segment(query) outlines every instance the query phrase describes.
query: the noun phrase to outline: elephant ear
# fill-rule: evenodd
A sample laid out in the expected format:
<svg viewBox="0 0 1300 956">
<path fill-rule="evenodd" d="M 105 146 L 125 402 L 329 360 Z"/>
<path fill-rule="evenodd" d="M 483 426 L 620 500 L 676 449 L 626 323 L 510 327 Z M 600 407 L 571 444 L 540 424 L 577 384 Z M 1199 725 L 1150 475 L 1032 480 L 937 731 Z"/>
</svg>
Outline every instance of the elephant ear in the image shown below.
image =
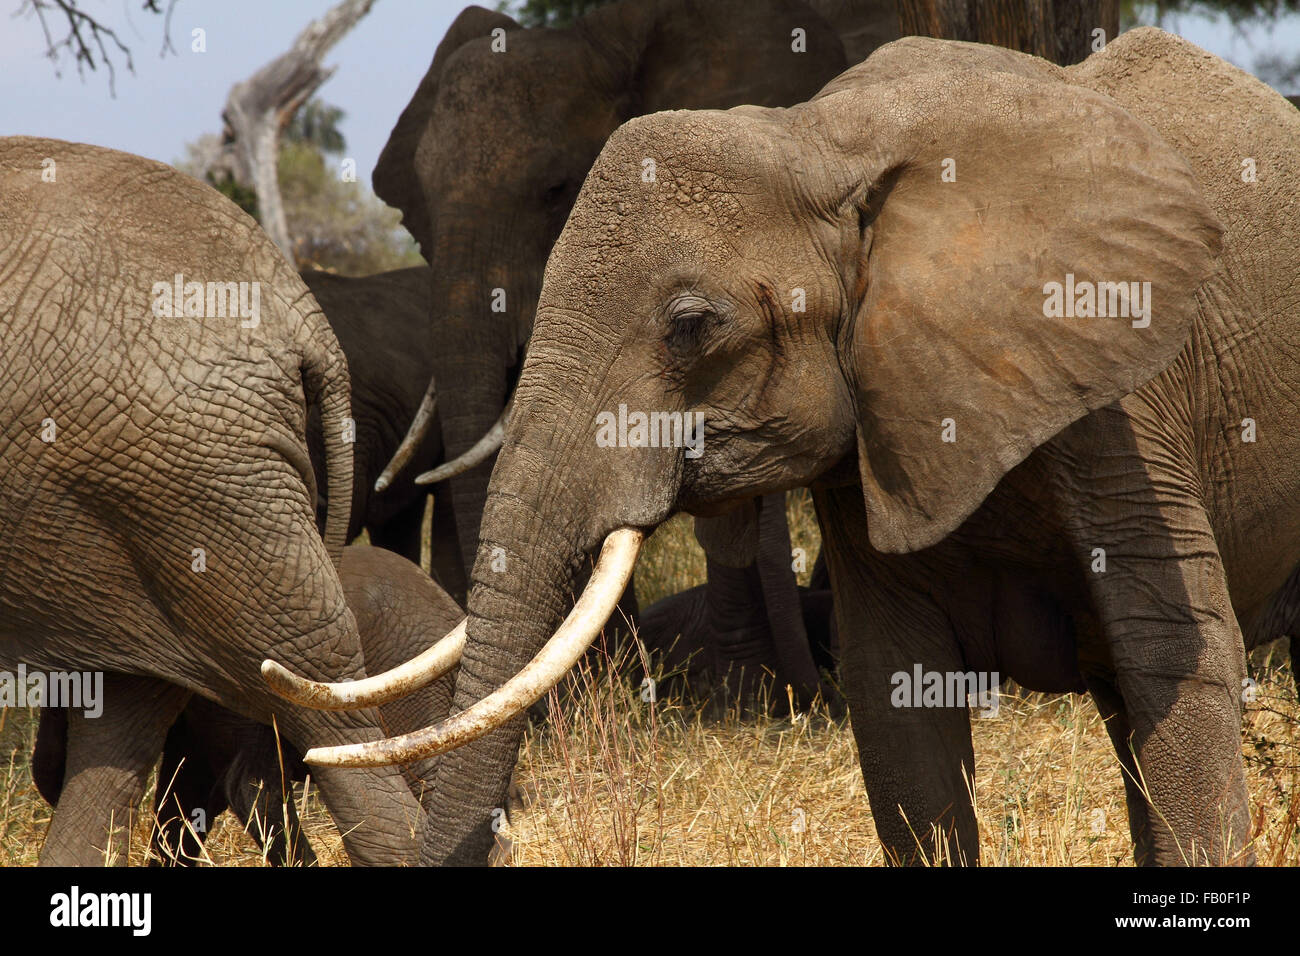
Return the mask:
<svg viewBox="0 0 1300 956">
<path fill-rule="evenodd" d="M 1222 231 L 1186 161 L 1155 132 L 1109 98 L 1078 87 L 999 71 L 934 71 L 836 93 L 808 105 L 818 145 L 822 194 L 808 197 L 814 208 L 835 210 L 844 265 L 841 361 L 855 395 L 859 465 L 871 543 L 882 552 L 911 551 L 936 543 L 970 516 L 1007 472 L 1069 424 L 1141 387 L 1166 367 L 1183 347 L 1198 311 L 1198 288 L 1216 269 Z"/>
<path fill-rule="evenodd" d="M 724 109 L 739 105 L 788 106 L 808 98 L 847 65 L 842 42 L 833 27 L 804 0 L 709 0 L 705 2 L 662 2 L 619 5 L 597 9 L 583 18 L 582 24 L 597 51 L 611 57 L 627 80 L 628 97 L 624 111 L 625 118 L 666 110 L 683 109 Z M 600 42 L 602 38 L 625 36 L 623 43 Z"/>
<path fill-rule="evenodd" d="M 372 184 L 376 194 L 385 202 L 402 212 L 404 225 L 420 245 L 427 260 L 431 257 L 431 225 L 428 218 L 429 206 L 416 173 L 415 158 L 421 139 L 426 133 L 438 93 L 441 74 L 452 54 L 467 42 L 482 37 L 489 37 L 494 29 L 517 30 L 520 26 L 509 16 L 472 5 L 461 12 L 437 47 L 431 64 L 408 105 L 399 117 L 379 158 L 372 176 Z"/>
</svg>

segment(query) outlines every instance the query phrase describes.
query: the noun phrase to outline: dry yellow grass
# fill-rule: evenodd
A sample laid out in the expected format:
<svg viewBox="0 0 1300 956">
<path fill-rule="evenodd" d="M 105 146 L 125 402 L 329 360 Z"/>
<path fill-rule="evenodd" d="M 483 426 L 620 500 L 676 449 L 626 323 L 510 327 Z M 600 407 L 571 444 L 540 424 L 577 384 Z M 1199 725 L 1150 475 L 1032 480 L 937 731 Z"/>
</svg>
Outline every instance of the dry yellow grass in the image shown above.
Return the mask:
<svg viewBox="0 0 1300 956">
<path fill-rule="evenodd" d="M 503 829 L 513 865 L 878 865 L 882 862 L 849 728 L 817 712 L 796 720 L 706 721 L 673 701 L 644 702 L 637 689 L 584 672 L 548 727 L 530 728 L 517 776 L 517 800 Z M 1086 697 L 1004 696 L 997 718 L 975 720 L 976 788 L 981 860 L 994 865 L 1130 865 L 1131 859 L 1120 770 L 1095 708 Z M 1259 862 L 1274 865 L 1300 865 L 1300 754 L 1300 713 L 1287 667 L 1265 670 L 1259 699 L 1249 707 L 1243 734 Z M 0 733 L 0 866 L 34 864 L 50 813 L 33 788 L 26 763 L 34 726 L 33 714 L 17 710 Z M 221 816 L 208 840 L 206 862 L 227 866 L 265 865 L 254 842 L 229 815 Z M 309 794 L 303 821 L 322 865 L 347 865 L 338 835 L 314 794 Z M 131 862 L 143 863 L 150 822 L 143 818 L 133 830 Z"/>
<path fill-rule="evenodd" d="M 885 861 L 875 833 L 849 726 L 815 712 L 794 720 L 740 720 L 734 715 L 712 723 L 674 700 L 649 701 L 601 669 L 573 674 L 562 705 L 552 700 L 552 722 L 530 728 L 525 740 L 510 814 L 500 834 L 512 865 L 879 865 Z M 1031 695 L 1002 697 L 998 717 L 973 720 L 981 860 L 994 865 L 1132 865 L 1119 765 L 1092 701 L 1086 697 Z M 1261 680 L 1260 695 L 1247 709 L 1243 738 L 1259 863 L 1300 865 L 1300 713 L 1288 664 L 1265 653 L 1254 655 L 1251 671 Z M 31 784 L 27 763 L 35 728 L 35 712 L 0 710 L 0 865 L 33 865 L 51 814 Z M 686 519 L 675 519 L 652 536 L 638 571 L 638 594 L 643 603 L 703 580 L 703 560 Z M 226 866 L 265 865 L 253 841 L 229 815 L 221 816 L 208 840 L 205 862 Z M 347 865 L 340 840 L 321 804 L 311 792 L 303 802 L 305 827 L 322 865 Z M 790 511 L 794 544 L 817 554 L 816 525 L 806 496 L 792 496 Z M 133 829 L 131 863 L 143 863 L 151 821 L 142 818 Z"/>
<path fill-rule="evenodd" d="M 633 862 L 644 865 L 878 865 L 885 861 L 875 834 L 849 726 L 816 712 L 796 720 L 704 721 L 672 702 L 644 703 L 635 692 L 613 690 L 599 679 L 578 677 L 579 690 L 565 707 L 566 721 L 529 732 L 518 773 L 523 800 L 505 829 L 514 865 L 556 865 Z M 1096 709 L 1087 697 L 1029 694 L 1023 697 L 1003 695 L 997 717 L 974 720 L 977 810 L 982 862 L 993 865 L 1132 865 L 1120 769 Z M 1250 706 L 1243 732 L 1259 862 L 1277 865 L 1300 864 L 1300 753 L 1299 712 L 1288 668 L 1271 666 L 1264 672 L 1260 698 Z M 593 744 L 593 727 L 605 741 L 615 726 L 624 737 L 621 763 Z"/>
</svg>

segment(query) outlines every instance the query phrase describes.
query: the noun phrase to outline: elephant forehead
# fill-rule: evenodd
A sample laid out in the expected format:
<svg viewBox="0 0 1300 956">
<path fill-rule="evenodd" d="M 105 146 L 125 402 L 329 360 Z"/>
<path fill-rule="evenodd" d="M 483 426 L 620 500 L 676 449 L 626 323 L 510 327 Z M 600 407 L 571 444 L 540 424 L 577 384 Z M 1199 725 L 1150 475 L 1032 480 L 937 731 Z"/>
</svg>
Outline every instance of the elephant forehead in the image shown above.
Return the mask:
<svg viewBox="0 0 1300 956">
<path fill-rule="evenodd" d="M 582 62 L 574 40 L 559 36 L 540 42 L 535 38 L 519 37 L 507 55 L 492 53 L 486 41 L 476 41 L 459 49 L 447 65 L 433 114 L 418 145 L 433 181 L 448 188 L 467 180 L 509 183 L 527 179 L 530 170 L 542 172 L 562 158 L 581 156 L 588 164 L 617 122 L 610 104 L 575 67 Z"/>
<path fill-rule="evenodd" d="M 611 251 L 620 259 L 645 256 L 660 262 L 665 258 L 706 260 L 734 255 L 754 232 L 754 223 L 770 221 L 779 208 L 777 191 L 773 189 L 771 148 L 725 113 L 703 111 L 659 113 L 624 125 L 610 140 L 584 184 L 556 250 L 572 264 L 585 259 L 590 266 L 607 266 Z"/>
</svg>

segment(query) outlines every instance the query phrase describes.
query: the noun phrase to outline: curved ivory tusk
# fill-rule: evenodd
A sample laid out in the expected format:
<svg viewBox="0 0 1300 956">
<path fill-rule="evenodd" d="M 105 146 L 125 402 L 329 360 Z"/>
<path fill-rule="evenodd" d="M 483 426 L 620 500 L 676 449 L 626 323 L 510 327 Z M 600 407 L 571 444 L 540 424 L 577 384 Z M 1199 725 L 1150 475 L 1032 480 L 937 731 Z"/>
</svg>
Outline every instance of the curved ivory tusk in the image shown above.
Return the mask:
<svg viewBox="0 0 1300 956">
<path fill-rule="evenodd" d="M 308 680 L 293 673 L 274 661 L 264 660 L 261 669 L 262 676 L 275 693 L 293 702 L 318 710 L 351 710 L 380 705 L 401 698 L 449 672 L 459 661 L 465 645 L 467 619 L 463 619 L 455 628 L 435 644 L 411 660 L 385 672 L 355 681 L 328 683 Z"/>
<path fill-rule="evenodd" d="M 321 766 L 370 767 L 409 762 L 452 750 L 485 735 L 521 713 L 557 683 L 580 658 L 611 615 L 632 574 L 645 533 L 640 529 L 620 528 L 608 534 L 589 583 L 565 621 L 533 660 L 501 687 L 467 709 L 434 726 L 394 738 L 358 744 L 311 749 L 304 758 L 308 763 Z"/>
<path fill-rule="evenodd" d="M 424 439 L 432 422 L 437 405 L 436 380 L 431 376 L 428 386 L 415 415 L 406 433 L 390 461 L 376 480 L 374 490 L 379 493 L 390 486 L 393 480 L 409 462 Z"/>
<path fill-rule="evenodd" d="M 512 401 L 506 407 L 494 425 L 468 450 L 454 459 L 416 477 L 415 483 L 421 485 L 437 483 L 459 475 L 475 467 L 485 461 L 501 447 L 512 406 Z"/>
</svg>

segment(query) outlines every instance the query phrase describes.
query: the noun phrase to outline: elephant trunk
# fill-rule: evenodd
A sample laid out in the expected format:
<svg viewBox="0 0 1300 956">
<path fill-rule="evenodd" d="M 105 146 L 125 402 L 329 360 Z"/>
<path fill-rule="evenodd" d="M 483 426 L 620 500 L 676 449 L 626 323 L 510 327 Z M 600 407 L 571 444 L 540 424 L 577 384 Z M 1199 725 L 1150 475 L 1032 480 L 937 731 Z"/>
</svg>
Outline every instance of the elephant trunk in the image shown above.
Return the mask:
<svg viewBox="0 0 1300 956">
<path fill-rule="evenodd" d="M 433 259 L 437 264 L 431 290 L 432 314 L 430 358 L 445 462 L 458 460 L 455 468 L 420 476 L 421 483 L 442 483 L 435 491 L 449 499 L 464 573 L 467 581 L 476 560 L 479 531 L 496 444 L 483 447 L 483 438 L 493 432 L 507 404 L 513 369 L 518 361 L 522 330 L 530 326 L 535 279 L 502 265 L 516 260 L 504 235 L 453 224 L 436 237 Z M 432 415 L 425 415 L 413 421 L 401 449 L 409 457 Z M 399 461 L 395 460 L 384 473 L 391 480 Z M 480 453 L 470 459 L 462 458 L 478 445 Z M 452 594 L 462 604 L 466 595 Z"/>
<path fill-rule="evenodd" d="M 586 514 L 567 514 L 567 520 L 555 520 L 555 508 L 542 506 L 563 484 L 547 473 L 545 457 L 517 450 L 502 462 L 501 487 L 533 488 L 527 497 L 496 499 L 484 518 L 480 555 L 474 567 L 466 644 L 457 678 L 452 715 L 462 714 L 518 675 L 547 642 L 565 615 L 587 550 L 594 546 Z M 421 864 L 483 864 L 491 847 L 495 825 L 503 816 L 507 791 L 525 724 L 522 712 L 498 728 L 441 758 L 435 782 Z"/>
<path fill-rule="evenodd" d="M 446 460 L 450 461 L 469 451 L 494 426 L 505 407 L 507 395 L 507 359 L 493 356 L 489 350 L 467 344 L 459 347 L 448 346 L 457 367 L 440 376 L 442 381 L 457 380 L 457 388 L 444 390 L 440 398 L 440 419 Z M 475 566 L 480 534 L 480 524 L 487 497 L 488 485 L 492 470 L 492 459 L 490 455 L 487 460 L 446 480 L 445 489 L 450 498 L 463 565 L 468 576 Z"/>
<path fill-rule="evenodd" d="M 433 484 L 448 480 L 469 471 L 491 458 L 500 448 L 509 419 L 511 402 L 507 402 L 506 408 L 494 424 L 469 450 L 416 478 L 416 484 Z"/>
</svg>

